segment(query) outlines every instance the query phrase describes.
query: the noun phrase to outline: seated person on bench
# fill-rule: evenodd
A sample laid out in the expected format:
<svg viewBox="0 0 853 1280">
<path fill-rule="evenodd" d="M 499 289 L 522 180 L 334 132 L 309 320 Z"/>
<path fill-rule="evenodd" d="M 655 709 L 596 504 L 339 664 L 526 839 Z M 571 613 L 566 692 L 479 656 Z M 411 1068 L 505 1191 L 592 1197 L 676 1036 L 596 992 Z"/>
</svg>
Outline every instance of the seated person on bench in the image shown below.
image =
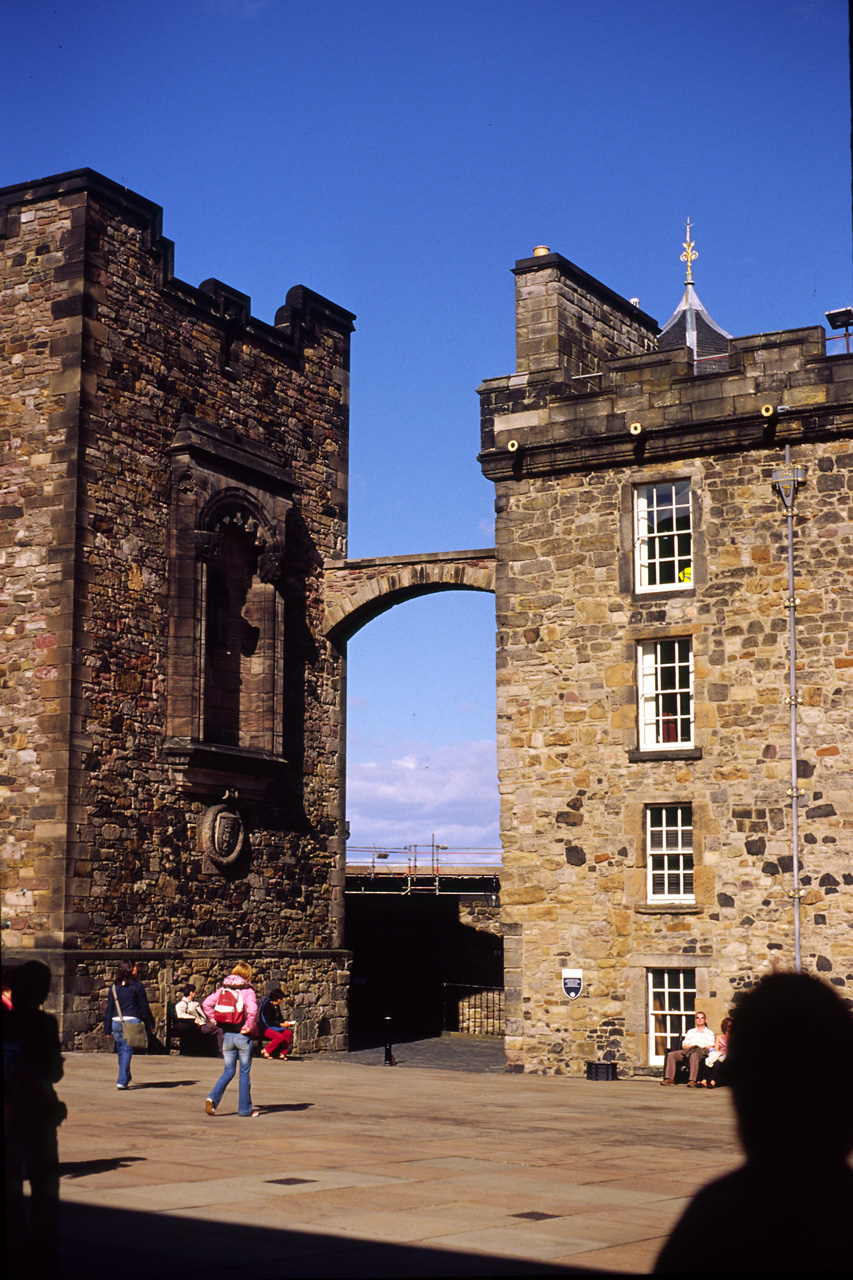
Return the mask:
<svg viewBox="0 0 853 1280">
<path fill-rule="evenodd" d="M 687 1059 L 689 1070 L 688 1087 L 695 1087 L 701 1061 L 714 1047 L 715 1040 L 714 1033 L 708 1028 L 705 1013 L 695 1012 L 695 1027 L 685 1035 L 681 1049 L 670 1050 L 666 1056 L 663 1084 L 668 1085 L 674 1084 L 676 1068 L 681 1061 Z"/>
<path fill-rule="evenodd" d="M 293 1036 L 294 1021 L 282 1020 L 280 1006 L 284 997 L 281 988 L 277 987 L 271 990 L 262 1004 L 259 1012 L 258 1025 L 266 1042 L 261 1049 L 262 1057 L 273 1058 L 278 1050 L 280 1060 L 284 1060 L 289 1052 Z"/>
<path fill-rule="evenodd" d="M 731 1023 L 731 1018 L 727 1017 L 722 1020 L 720 1033 L 716 1037 L 714 1047 L 700 1065 L 699 1078 L 699 1086 L 716 1088 L 722 1081 L 722 1069 L 727 1055 L 728 1039 L 728 1034 Z"/>
<path fill-rule="evenodd" d="M 183 994 L 181 999 L 176 1003 L 175 1016 L 179 1021 L 192 1021 L 199 1026 L 207 1025 L 208 1020 L 196 998 L 197 988 L 191 984 L 182 988 Z"/>
<path fill-rule="evenodd" d="M 190 984 L 181 989 L 183 993 L 175 1008 L 175 1018 L 180 1041 L 181 1052 L 185 1052 L 193 1056 L 213 1051 L 207 1037 L 216 1032 L 216 1025 L 207 1018 L 200 1003 L 196 1000 L 197 988 Z"/>
</svg>

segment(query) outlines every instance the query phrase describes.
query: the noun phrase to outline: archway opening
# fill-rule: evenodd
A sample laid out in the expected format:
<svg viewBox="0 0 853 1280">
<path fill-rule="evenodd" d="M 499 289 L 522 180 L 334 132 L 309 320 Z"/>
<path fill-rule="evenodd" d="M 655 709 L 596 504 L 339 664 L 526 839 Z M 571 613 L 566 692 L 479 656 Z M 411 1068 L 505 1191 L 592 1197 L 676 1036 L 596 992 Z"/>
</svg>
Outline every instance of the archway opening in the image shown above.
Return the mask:
<svg viewBox="0 0 853 1280">
<path fill-rule="evenodd" d="M 469 991 L 502 988 L 502 943 L 498 922 L 500 847 L 495 734 L 494 597 L 485 592 L 447 592 L 410 600 L 373 620 L 351 638 L 348 645 L 347 812 L 349 830 L 345 944 L 354 954 L 349 1034 L 353 1047 L 380 1042 L 389 1015 L 396 1041 L 435 1035 L 457 1021 L 456 1007 Z"/>
</svg>

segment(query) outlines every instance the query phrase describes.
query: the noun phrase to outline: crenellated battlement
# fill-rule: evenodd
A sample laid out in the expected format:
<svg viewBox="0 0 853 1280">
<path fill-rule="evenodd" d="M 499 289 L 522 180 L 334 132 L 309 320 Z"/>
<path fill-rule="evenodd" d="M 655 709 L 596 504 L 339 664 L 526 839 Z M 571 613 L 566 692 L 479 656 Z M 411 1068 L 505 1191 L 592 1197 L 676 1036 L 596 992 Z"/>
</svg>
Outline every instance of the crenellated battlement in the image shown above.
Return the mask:
<svg viewBox="0 0 853 1280">
<path fill-rule="evenodd" d="M 613 465 L 631 465 L 656 457 L 677 457 L 809 438 L 815 433 L 850 432 L 849 416 L 853 395 L 853 362 L 847 356 L 826 356 L 826 335 L 821 326 L 734 338 L 729 342 L 728 367 L 700 376 L 689 347 L 624 356 L 607 360 L 594 380 L 598 389 L 579 392 L 567 386 L 561 370 L 552 369 L 487 380 L 481 386 L 481 462 L 485 476 L 494 479 Z"/>
<path fill-rule="evenodd" d="M 156 284 L 171 300 L 191 308 L 204 320 L 222 328 L 228 339 L 259 343 L 285 362 L 300 358 L 305 345 L 313 341 L 317 324 L 346 335 L 354 329 L 355 315 L 304 286 L 293 286 L 270 324 L 251 314 L 251 297 L 212 277 L 195 286 L 174 276 L 174 242 L 163 235 L 163 207 L 88 167 L 33 181 L 0 188 L 0 240 L 15 241 L 28 223 L 68 213 L 70 220 L 54 250 L 63 253 L 62 268 L 66 273 L 77 265 L 82 268 L 98 252 L 99 230 L 93 209 L 121 217 L 128 230 L 134 227 L 153 268 Z"/>
</svg>

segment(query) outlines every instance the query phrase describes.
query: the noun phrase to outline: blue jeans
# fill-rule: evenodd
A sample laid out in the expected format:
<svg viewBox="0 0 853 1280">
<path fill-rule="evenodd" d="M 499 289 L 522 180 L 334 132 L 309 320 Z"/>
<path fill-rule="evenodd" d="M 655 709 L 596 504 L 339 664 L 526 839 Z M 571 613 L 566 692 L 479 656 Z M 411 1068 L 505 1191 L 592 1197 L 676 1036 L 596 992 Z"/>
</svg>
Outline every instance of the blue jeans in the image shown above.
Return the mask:
<svg viewBox="0 0 853 1280">
<path fill-rule="evenodd" d="M 238 1056 L 240 1065 L 238 1107 L 238 1113 L 242 1116 L 251 1116 L 253 1108 L 251 1096 L 250 1079 L 252 1042 L 250 1038 L 239 1033 L 225 1032 L 223 1047 L 224 1070 L 214 1086 L 209 1096 L 215 1107 L 218 1107 L 226 1088 L 235 1075 Z"/>
<path fill-rule="evenodd" d="M 118 1085 L 123 1086 L 129 1085 L 131 1078 L 130 1066 L 133 1050 L 127 1043 L 122 1032 L 122 1021 L 115 1017 L 112 1022 L 112 1032 L 115 1042 L 119 1060 Z M 125 1022 L 139 1022 L 136 1018 L 125 1018 Z"/>
</svg>

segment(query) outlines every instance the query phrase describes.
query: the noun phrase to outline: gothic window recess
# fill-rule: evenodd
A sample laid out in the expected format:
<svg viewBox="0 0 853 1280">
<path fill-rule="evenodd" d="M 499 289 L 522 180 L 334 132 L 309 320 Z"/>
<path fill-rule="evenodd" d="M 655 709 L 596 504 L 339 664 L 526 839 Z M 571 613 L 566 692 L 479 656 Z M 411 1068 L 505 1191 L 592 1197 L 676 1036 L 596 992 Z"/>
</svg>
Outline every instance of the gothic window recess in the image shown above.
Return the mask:
<svg viewBox="0 0 853 1280">
<path fill-rule="evenodd" d="M 265 547 L 257 521 L 248 511 L 236 504 L 227 506 L 216 521 L 213 539 L 204 539 L 205 559 L 203 646 L 203 714 L 202 735 L 204 742 L 269 751 L 272 747 L 269 737 L 271 704 L 274 699 L 273 668 L 275 660 L 276 617 L 276 593 L 274 584 L 264 581 L 264 568 L 268 575 L 272 562 L 269 554 L 264 558 Z"/>
<path fill-rule="evenodd" d="M 282 699 L 285 610 L 282 592 L 286 520 L 292 505 L 293 482 L 271 451 L 227 428 L 184 416 L 173 443 L 172 540 L 169 676 L 170 687 L 168 755 L 190 789 L 203 783 L 215 790 L 218 770 L 227 779 L 238 765 L 237 756 L 250 755 L 256 766 L 239 766 L 241 791 L 268 785 L 256 769 L 260 755 L 281 762 L 283 740 Z"/>
</svg>

